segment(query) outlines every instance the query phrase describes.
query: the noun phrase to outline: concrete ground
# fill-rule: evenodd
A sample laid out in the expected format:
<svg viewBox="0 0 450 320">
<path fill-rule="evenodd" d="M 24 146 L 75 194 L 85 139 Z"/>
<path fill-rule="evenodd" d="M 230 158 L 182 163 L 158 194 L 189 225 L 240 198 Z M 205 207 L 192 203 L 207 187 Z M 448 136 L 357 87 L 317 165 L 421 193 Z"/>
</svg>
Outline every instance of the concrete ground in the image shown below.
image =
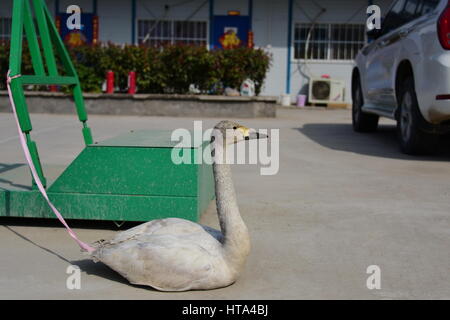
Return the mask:
<svg viewBox="0 0 450 320">
<path fill-rule="evenodd" d="M 357 134 L 352 132 L 349 110 L 290 110 L 282 109 L 276 119 L 258 119 L 239 121 L 245 125 L 256 128 L 280 128 L 280 172 L 274 176 L 260 176 L 258 166 L 235 165 L 233 170 L 240 208 L 251 234 L 253 248 L 245 270 L 236 284 L 219 290 L 181 293 L 163 293 L 142 287 L 133 286 L 105 266 L 86 260 L 57 222 L 0 218 L 0 298 L 52 299 L 355 299 L 450 298 L 450 165 L 450 151 L 446 145 L 437 156 L 429 157 L 413 157 L 402 155 L 398 150 L 393 121 L 383 121 L 379 132 L 372 134 Z M 67 165 L 82 149 L 81 137 L 75 116 L 34 114 L 34 134 L 44 163 Z M 192 118 L 91 116 L 90 123 L 96 140 L 103 140 L 132 129 L 157 129 L 192 128 Z M 24 163 L 24 158 L 19 147 L 11 115 L 3 113 L 0 117 L 0 164 Z M 86 222 L 71 222 L 79 236 L 87 242 L 112 236 L 116 231 L 112 223 Z M 67 290 L 66 285 L 66 269 L 71 264 L 80 265 L 82 290 Z M 367 268 L 370 264 L 381 267 L 381 290 L 370 290 L 366 288 Z M 217 226 L 215 211 L 212 207 L 202 218 L 202 223 Z M 219 119 L 206 119 L 204 127 L 211 127 Z"/>
</svg>

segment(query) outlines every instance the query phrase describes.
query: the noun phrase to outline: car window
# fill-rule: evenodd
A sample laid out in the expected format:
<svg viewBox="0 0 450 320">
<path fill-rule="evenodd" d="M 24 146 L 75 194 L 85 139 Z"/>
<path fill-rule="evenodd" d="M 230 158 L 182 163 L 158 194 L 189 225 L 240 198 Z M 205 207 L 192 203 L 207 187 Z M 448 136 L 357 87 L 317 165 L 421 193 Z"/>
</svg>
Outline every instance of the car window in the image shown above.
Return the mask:
<svg viewBox="0 0 450 320">
<path fill-rule="evenodd" d="M 402 16 L 403 24 L 407 23 L 413 20 L 419 16 L 418 11 L 421 0 L 408 0 L 401 15 Z"/>
<path fill-rule="evenodd" d="M 383 24 L 382 34 L 386 34 L 395 29 L 412 21 L 417 18 L 434 10 L 439 3 L 439 0 L 398 0 L 391 9 L 386 16 L 385 20 Z"/>
<path fill-rule="evenodd" d="M 432 11 L 436 8 L 440 1 L 438 0 L 423 0 L 420 7 L 418 11 L 420 15 L 425 15 Z"/>
<path fill-rule="evenodd" d="M 394 29 L 398 27 L 402 24 L 401 20 L 401 16 L 400 16 L 405 6 L 406 2 L 406 0 L 397 0 L 396 2 L 391 9 L 387 14 L 383 22 L 382 30 L 382 34 L 386 34 Z"/>
</svg>

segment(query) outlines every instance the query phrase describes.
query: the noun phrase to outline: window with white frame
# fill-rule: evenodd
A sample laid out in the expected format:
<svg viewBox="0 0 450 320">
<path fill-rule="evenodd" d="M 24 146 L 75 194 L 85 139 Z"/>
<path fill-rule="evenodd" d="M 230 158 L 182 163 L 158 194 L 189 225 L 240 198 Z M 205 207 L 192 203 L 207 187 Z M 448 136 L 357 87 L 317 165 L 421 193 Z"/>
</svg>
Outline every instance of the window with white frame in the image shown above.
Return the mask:
<svg viewBox="0 0 450 320">
<path fill-rule="evenodd" d="M 0 17 L 0 41 L 9 40 L 11 35 L 11 22 L 12 22 L 11 18 L 6 18 Z"/>
<path fill-rule="evenodd" d="M 150 46 L 161 46 L 171 44 L 185 44 L 203 46 L 207 45 L 207 21 L 185 21 L 163 20 L 138 20 L 138 43 Z"/>
<path fill-rule="evenodd" d="M 364 24 L 341 24 L 321 23 L 317 24 L 303 23 L 296 23 L 294 34 L 294 59 L 301 59 L 324 60 L 353 60 L 357 53 L 366 44 L 366 33 Z"/>
</svg>

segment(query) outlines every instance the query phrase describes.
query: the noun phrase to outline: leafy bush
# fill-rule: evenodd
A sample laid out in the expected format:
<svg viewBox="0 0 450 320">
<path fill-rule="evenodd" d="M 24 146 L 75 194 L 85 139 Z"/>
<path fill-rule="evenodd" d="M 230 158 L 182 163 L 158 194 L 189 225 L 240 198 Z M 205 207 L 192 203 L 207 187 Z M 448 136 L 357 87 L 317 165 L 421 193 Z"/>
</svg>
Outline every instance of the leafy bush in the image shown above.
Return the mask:
<svg viewBox="0 0 450 320">
<path fill-rule="evenodd" d="M 200 91 L 204 92 L 210 89 L 215 80 L 211 75 L 214 70 L 214 66 L 213 55 L 209 54 L 206 48 L 202 47 L 186 46 L 169 46 L 164 48 L 161 52 L 162 73 L 164 74 L 165 82 L 165 91 L 182 94 L 188 92 L 191 84 L 194 84 Z"/>
<path fill-rule="evenodd" d="M 225 87 L 238 88 L 245 79 L 250 78 L 255 82 L 255 89 L 257 96 L 259 94 L 271 62 L 271 57 L 261 49 L 252 49 L 243 47 L 230 50 L 218 50 L 213 52 L 215 64 L 216 76 L 222 82 Z"/>
<path fill-rule="evenodd" d="M 0 90 L 6 90 L 6 83 L 7 73 L 9 69 L 10 42 L 4 41 L 0 41 Z M 31 56 L 29 52 L 28 47 L 26 42 L 24 42 L 22 50 L 23 51 L 22 58 L 22 74 L 32 74 L 34 73 L 32 65 Z"/>
<path fill-rule="evenodd" d="M 71 48 L 70 53 L 79 76 L 84 92 L 101 92 L 106 72 L 111 69 L 115 74 L 116 87 L 122 91 L 126 91 L 129 71 L 135 71 L 137 75 L 137 85 L 139 93 L 171 93 L 184 94 L 189 93 L 190 86 L 194 85 L 200 92 L 210 94 L 221 94 L 225 86 L 239 89 L 242 82 L 248 78 L 252 79 L 255 83 L 256 94 L 259 94 L 268 70 L 271 64 L 271 57 L 261 49 L 240 48 L 229 50 L 215 50 L 209 51 L 204 47 L 182 45 L 159 48 L 152 48 L 140 46 L 106 44 L 94 46 L 83 46 Z M 0 46 L 0 88 L 5 89 L 4 85 L 8 68 L 9 44 L 4 42 Z M 31 60 L 28 51 L 24 45 L 23 70 L 24 75 L 32 73 Z"/>
</svg>

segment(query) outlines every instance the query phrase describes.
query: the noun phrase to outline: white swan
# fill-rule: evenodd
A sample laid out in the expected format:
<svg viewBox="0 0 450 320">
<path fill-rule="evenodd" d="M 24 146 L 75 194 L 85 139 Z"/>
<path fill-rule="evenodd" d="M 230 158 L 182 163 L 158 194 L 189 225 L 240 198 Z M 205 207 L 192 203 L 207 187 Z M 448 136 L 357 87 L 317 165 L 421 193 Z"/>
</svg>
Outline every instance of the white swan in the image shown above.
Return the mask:
<svg viewBox="0 0 450 320">
<path fill-rule="evenodd" d="M 245 140 L 263 137 L 258 134 L 250 132 L 249 129 L 231 121 L 222 121 L 215 126 L 211 139 L 213 146 L 214 161 L 213 168 L 217 209 L 221 231 L 186 220 L 177 218 L 171 218 L 151 221 L 117 234 L 114 238 L 108 241 L 102 240 L 96 243 L 96 249 L 91 255 L 94 261 L 101 261 L 126 278 L 133 284 L 146 285 L 162 291 L 180 291 L 213 289 L 227 286 L 235 282 L 243 268 L 250 250 L 250 240 L 248 230 L 240 215 L 235 195 L 230 166 L 224 162 L 227 146 Z"/>
</svg>

